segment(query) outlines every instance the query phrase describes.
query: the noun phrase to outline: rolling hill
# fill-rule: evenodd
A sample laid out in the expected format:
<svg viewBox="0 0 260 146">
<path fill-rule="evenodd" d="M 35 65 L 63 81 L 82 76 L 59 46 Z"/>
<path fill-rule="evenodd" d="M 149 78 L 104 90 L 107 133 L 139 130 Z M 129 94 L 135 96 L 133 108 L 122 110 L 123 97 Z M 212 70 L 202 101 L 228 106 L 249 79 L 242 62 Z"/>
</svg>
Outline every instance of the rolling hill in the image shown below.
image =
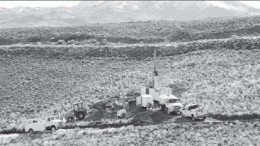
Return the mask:
<svg viewBox="0 0 260 146">
<path fill-rule="evenodd" d="M 217 39 L 228 38 L 237 36 L 241 37 L 248 36 L 257 36 L 260 32 L 260 16 L 249 16 L 247 17 L 214 18 L 210 18 L 202 20 L 184 21 L 186 22 L 176 21 L 150 21 L 128 22 L 115 23 L 93 24 L 89 24 L 81 26 L 53 27 L 43 27 L 0 29 L 0 45 L 7 45 L 20 43 L 27 44 L 31 44 L 40 42 L 42 44 L 55 44 L 59 40 L 64 40 L 66 45 L 69 41 L 73 40 L 75 45 L 94 44 L 103 44 L 112 43 L 118 45 L 118 43 L 128 44 L 145 43 L 181 42 L 208 39 Z"/>
</svg>

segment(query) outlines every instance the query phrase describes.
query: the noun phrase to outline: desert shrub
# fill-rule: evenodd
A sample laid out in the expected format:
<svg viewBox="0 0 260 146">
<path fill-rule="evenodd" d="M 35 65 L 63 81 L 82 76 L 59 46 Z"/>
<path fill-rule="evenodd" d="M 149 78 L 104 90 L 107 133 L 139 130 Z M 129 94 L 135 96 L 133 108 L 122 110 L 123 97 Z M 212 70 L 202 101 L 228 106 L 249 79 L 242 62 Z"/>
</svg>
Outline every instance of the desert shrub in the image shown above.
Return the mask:
<svg viewBox="0 0 260 146">
<path fill-rule="evenodd" d="M 106 45 L 108 43 L 107 39 L 102 39 L 100 44 L 102 45 Z"/>
<path fill-rule="evenodd" d="M 75 42 L 73 39 L 72 40 L 68 40 L 68 42 L 66 43 L 70 44 L 74 44 Z"/>
<path fill-rule="evenodd" d="M 38 42 L 45 41 L 45 38 L 42 36 L 29 36 L 28 38 L 27 36 L 26 42 L 31 42 L 35 43 Z"/>
<path fill-rule="evenodd" d="M 6 38 L 0 37 L 0 45 L 8 45 L 14 43 L 13 39 L 9 38 Z"/>
<path fill-rule="evenodd" d="M 65 41 L 63 40 L 58 40 L 56 43 L 56 44 L 61 45 L 65 44 Z"/>
</svg>

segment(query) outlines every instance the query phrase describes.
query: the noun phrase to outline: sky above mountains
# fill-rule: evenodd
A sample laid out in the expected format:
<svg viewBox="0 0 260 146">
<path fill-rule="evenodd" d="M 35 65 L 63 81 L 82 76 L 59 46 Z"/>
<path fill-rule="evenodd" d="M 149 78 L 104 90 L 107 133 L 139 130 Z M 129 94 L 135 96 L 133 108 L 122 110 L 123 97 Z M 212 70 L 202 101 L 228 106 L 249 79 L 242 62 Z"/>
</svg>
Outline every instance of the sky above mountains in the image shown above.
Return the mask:
<svg viewBox="0 0 260 146">
<path fill-rule="evenodd" d="M 76 5 L 81 1 L 0 1 L 0 7 L 10 8 L 19 7 L 19 6 L 24 7 L 71 7 Z M 251 6 L 255 8 L 256 8 L 260 9 L 260 1 L 240 1 Z"/>
</svg>

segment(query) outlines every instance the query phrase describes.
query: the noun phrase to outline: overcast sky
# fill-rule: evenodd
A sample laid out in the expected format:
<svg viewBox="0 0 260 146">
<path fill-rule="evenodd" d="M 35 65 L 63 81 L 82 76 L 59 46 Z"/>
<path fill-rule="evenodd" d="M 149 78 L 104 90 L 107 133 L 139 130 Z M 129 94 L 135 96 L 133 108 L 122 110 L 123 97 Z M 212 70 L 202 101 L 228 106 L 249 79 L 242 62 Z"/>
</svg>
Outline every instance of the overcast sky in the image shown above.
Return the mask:
<svg viewBox="0 0 260 146">
<path fill-rule="evenodd" d="M 27 7 L 65 7 L 70 7 L 75 5 L 79 3 L 79 1 L 0 1 L 0 7 L 2 7 L 11 8 L 20 6 Z M 253 7 L 258 8 L 260 9 L 260 1 L 242 1 L 242 2 L 247 4 Z"/>
<path fill-rule="evenodd" d="M 65 6 L 66 7 L 70 7 L 75 5 L 79 3 L 79 1 L 0 1 L 0 7 L 2 7 L 11 8 L 20 6 L 27 7 L 61 7 Z"/>
</svg>

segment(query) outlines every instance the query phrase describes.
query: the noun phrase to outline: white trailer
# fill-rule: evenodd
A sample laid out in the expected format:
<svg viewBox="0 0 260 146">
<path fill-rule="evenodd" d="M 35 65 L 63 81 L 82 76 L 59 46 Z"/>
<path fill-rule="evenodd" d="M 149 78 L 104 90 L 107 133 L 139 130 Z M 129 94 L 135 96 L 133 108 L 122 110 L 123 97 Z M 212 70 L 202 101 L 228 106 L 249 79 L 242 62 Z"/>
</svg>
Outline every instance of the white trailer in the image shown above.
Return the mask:
<svg viewBox="0 0 260 146">
<path fill-rule="evenodd" d="M 146 96 L 142 97 L 141 95 L 141 98 L 147 98 L 145 97 L 148 95 L 152 96 L 153 102 L 155 104 L 160 106 L 161 110 L 165 111 L 169 114 L 173 113 L 178 114 L 180 114 L 180 110 L 183 106 L 180 102 L 178 98 L 176 96 L 172 95 L 172 89 L 167 87 L 165 87 L 158 89 L 142 87 L 141 90 L 141 94 L 146 95 Z M 139 100 L 141 100 L 140 98 Z M 145 100 L 147 99 L 143 99 Z M 144 92 L 145 91 L 147 92 Z"/>
<path fill-rule="evenodd" d="M 136 105 L 146 108 L 150 108 L 153 107 L 154 103 L 153 101 L 153 97 L 152 96 L 147 94 L 143 94 L 143 95 L 136 97 Z"/>
</svg>

